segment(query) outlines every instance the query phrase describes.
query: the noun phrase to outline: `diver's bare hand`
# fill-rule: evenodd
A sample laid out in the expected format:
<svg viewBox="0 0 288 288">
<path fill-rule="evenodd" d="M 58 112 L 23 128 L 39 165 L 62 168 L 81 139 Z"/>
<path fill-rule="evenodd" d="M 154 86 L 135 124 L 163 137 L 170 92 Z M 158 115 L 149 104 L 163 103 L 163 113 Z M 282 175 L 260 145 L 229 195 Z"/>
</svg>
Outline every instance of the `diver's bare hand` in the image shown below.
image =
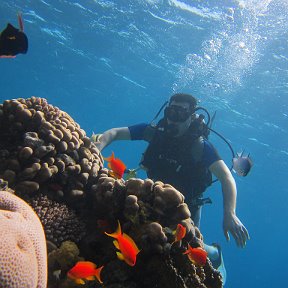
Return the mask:
<svg viewBox="0 0 288 288">
<path fill-rule="evenodd" d="M 226 238 L 227 241 L 230 241 L 229 231 L 230 232 L 235 240 L 238 247 L 244 248 L 246 245 L 247 240 L 251 239 L 250 238 L 248 231 L 246 228 L 235 214 L 231 214 L 233 215 L 225 215 L 224 217 L 223 226 L 224 234 Z"/>
</svg>

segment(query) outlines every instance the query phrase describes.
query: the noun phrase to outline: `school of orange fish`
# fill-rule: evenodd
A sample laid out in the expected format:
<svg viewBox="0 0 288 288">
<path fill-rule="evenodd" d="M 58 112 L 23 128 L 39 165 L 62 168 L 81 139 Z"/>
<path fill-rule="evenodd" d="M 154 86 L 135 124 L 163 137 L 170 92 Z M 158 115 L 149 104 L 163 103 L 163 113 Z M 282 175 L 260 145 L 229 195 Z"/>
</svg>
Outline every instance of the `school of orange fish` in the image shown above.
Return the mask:
<svg viewBox="0 0 288 288">
<path fill-rule="evenodd" d="M 113 243 L 117 250 L 116 254 L 119 260 L 123 261 L 127 264 L 132 267 L 136 265 L 137 256 L 141 250 L 137 246 L 135 242 L 129 235 L 122 233 L 121 225 L 118 219 L 118 226 L 115 232 L 110 234 L 111 233 L 104 232 L 106 235 L 115 239 Z M 103 283 L 101 279 L 101 272 L 104 266 L 97 268 L 97 265 L 92 262 L 88 261 L 78 261 L 76 265 L 69 270 L 67 274 L 68 278 L 72 279 L 76 284 L 85 284 L 85 280 L 88 281 L 92 281 L 96 279 L 101 283 Z M 207 253 L 202 247 L 192 248 L 188 243 L 188 249 L 182 254 L 187 255 L 188 258 L 194 265 L 202 267 L 206 264 L 207 257 Z M 107 158 L 103 158 L 108 162 L 108 168 L 111 169 L 110 175 L 116 179 L 122 178 L 125 172 L 126 168 L 125 164 L 118 158 L 115 158 L 114 151 L 111 156 Z M 182 239 L 186 236 L 186 227 L 179 223 L 176 228 L 173 232 L 174 236 L 174 240 L 171 244 L 177 243 L 181 243 Z"/>
</svg>

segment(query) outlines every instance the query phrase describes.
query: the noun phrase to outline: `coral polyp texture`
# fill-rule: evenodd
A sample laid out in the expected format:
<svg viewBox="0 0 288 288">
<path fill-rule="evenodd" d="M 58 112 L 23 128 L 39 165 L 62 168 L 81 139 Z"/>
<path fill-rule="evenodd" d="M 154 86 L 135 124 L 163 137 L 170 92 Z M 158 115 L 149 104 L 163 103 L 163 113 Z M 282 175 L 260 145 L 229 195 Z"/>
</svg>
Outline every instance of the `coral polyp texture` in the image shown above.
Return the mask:
<svg viewBox="0 0 288 288">
<path fill-rule="evenodd" d="M 0 278 L 0 287 L 18 288 L 19 287 L 34 287 L 45 288 L 47 285 L 47 257 L 45 237 L 43 229 L 38 217 L 29 205 L 20 198 L 6 191 L 0 191 Z"/>
<path fill-rule="evenodd" d="M 150 287 L 183 288 L 187 287 L 208 288 L 222 288 L 221 274 L 214 270 L 209 259 L 204 266 L 196 266 L 184 253 L 188 247 L 203 247 L 203 238 L 198 228 L 194 226 L 189 209 L 182 194 L 171 185 L 147 179 L 132 178 L 126 181 L 122 179 L 114 179 L 103 165 L 103 158 L 95 145 L 75 121 L 65 112 L 50 104 L 44 99 L 33 97 L 27 99 L 6 100 L 0 107 L 0 176 L 14 193 L 23 199 L 34 209 L 42 223 L 47 238 L 48 256 L 48 287 L 78 287 L 73 281 L 67 278 L 67 272 L 80 260 L 95 262 L 97 267 L 104 266 L 101 275 L 104 287 L 135 288 Z M 117 258 L 116 249 L 111 238 L 104 233 L 114 233 L 119 222 L 123 231 L 134 241 L 141 251 L 137 255 L 136 265 L 132 267 Z M 186 229 L 186 234 L 181 242 L 175 242 L 174 232 L 178 224 L 182 224 Z M 100 282 L 85 279 L 86 287 L 101 287 Z"/>
<path fill-rule="evenodd" d="M 80 127 L 68 114 L 53 106 L 47 103 L 46 99 L 32 97 L 29 99 L 24 99 L 6 100 L 0 107 L 0 129 L 1 133 L 0 150 L 0 160 L 1 158 L 0 170 L 3 179 L 7 180 L 11 188 L 15 190 L 16 194 L 20 194 L 31 195 L 36 192 L 40 191 L 48 193 L 54 198 L 58 199 L 65 198 L 65 202 L 77 203 L 79 199 L 85 196 L 84 186 L 89 182 L 90 178 L 95 178 L 99 169 L 102 164 L 102 160 L 95 145 L 91 146 L 91 141 Z"/>
<path fill-rule="evenodd" d="M 64 241 L 69 240 L 78 243 L 82 239 L 85 234 L 85 225 L 81 219 L 75 214 L 75 211 L 70 208 L 66 205 L 49 199 L 46 195 L 39 194 L 31 199 L 27 200 L 39 217 L 45 229 L 46 235 L 46 239 L 51 242 L 58 246 Z"/>
</svg>

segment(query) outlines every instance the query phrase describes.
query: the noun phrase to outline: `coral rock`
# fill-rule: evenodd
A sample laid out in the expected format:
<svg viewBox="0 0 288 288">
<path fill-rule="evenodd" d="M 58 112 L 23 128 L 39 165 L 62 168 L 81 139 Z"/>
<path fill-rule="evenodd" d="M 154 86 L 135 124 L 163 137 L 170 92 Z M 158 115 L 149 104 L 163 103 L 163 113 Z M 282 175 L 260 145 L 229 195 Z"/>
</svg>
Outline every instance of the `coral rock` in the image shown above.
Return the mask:
<svg viewBox="0 0 288 288">
<path fill-rule="evenodd" d="M 74 242 L 70 241 L 64 241 L 59 248 L 57 248 L 50 253 L 48 257 L 49 261 L 49 266 L 54 267 L 60 266 L 61 269 L 66 270 L 67 270 L 73 266 L 76 262 L 80 260 L 79 255 L 79 250 L 77 246 Z"/>
<path fill-rule="evenodd" d="M 29 181 L 24 181 L 20 182 L 16 185 L 15 190 L 17 192 L 20 194 L 20 193 L 31 194 L 39 189 L 39 184 L 37 182 Z"/>
<path fill-rule="evenodd" d="M 62 187 L 61 197 L 66 199 L 71 205 L 78 206 L 83 205 L 85 197 L 82 197 L 83 200 L 79 201 L 79 194 L 85 196 L 86 192 L 83 185 L 93 185 L 96 181 L 99 171 L 103 165 L 103 159 L 95 145 L 85 134 L 85 132 L 67 113 L 52 105 L 48 104 L 46 99 L 33 97 L 26 99 L 21 98 L 12 100 L 6 100 L 0 107 L 1 115 L 0 128 L 0 132 L 3 136 L 0 140 L 0 160 L 0 175 L 9 181 L 10 188 L 15 189 L 17 196 L 21 191 L 21 195 L 27 193 L 53 193 L 52 190 L 47 191 L 47 187 L 56 180 Z M 59 192 L 53 194 L 51 198 L 59 199 Z M 4 172 L 8 170 L 14 171 L 14 173 Z M 81 173 L 86 173 L 84 177 Z M 35 165 L 38 164 L 37 169 Z"/>
<path fill-rule="evenodd" d="M 177 207 L 178 206 L 184 202 L 184 196 L 177 190 L 172 186 L 168 184 L 164 184 L 161 182 L 156 182 L 154 186 L 155 199 L 154 206 L 158 213 L 161 214 L 165 214 L 165 211 L 173 207 Z"/>
</svg>

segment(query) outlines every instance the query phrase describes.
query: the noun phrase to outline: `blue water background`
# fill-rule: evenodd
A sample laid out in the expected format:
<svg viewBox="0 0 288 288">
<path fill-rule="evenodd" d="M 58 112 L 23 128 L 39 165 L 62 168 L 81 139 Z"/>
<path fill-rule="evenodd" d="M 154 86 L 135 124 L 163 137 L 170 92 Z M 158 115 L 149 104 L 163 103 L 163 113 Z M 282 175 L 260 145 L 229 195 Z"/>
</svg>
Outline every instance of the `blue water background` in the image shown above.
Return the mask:
<svg viewBox="0 0 288 288">
<path fill-rule="evenodd" d="M 90 136 L 92 132 L 99 133 L 111 127 L 124 126 L 151 120 L 165 100 L 174 92 L 188 92 L 199 98 L 202 106 L 206 107 L 211 113 L 217 110 L 214 128 L 225 136 L 237 152 L 246 149 L 251 155 L 255 163 L 252 172 L 245 178 L 235 177 L 238 186 L 237 215 L 249 230 L 251 238 L 245 249 L 237 248 L 233 239 L 227 243 L 222 232 L 222 198 L 219 184 L 213 185 L 206 194 L 213 199 L 213 204 L 204 207 L 201 230 L 207 243 L 217 242 L 222 245 L 228 277 L 226 288 L 287 287 L 287 277 L 283 271 L 287 271 L 288 199 L 287 181 L 288 173 L 288 111 L 287 107 L 288 75 L 288 5 L 286 0 L 208 1 L 147 0 L 81 1 L 50 0 L 44 1 L 2 1 L 0 3 L 0 28 L 4 28 L 7 22 L 17 25 L 16 12 L 22 10 L 25 29 L 29 39 L 29 50 L 27 55 L 20 55 L 15 59 L 0 59 L 0 100 L 36 96 L 42 97 L 71 115 Z M 112 150 L 132 168 L 137 166 L 146 144 L 140 142 L 118 142 L 108 147 L 103 153 L 106 157 Z M 223 141 L 211 134 L 211 139 L 228 165 L 231 166 L 231 153 Z"/>
</svg>

